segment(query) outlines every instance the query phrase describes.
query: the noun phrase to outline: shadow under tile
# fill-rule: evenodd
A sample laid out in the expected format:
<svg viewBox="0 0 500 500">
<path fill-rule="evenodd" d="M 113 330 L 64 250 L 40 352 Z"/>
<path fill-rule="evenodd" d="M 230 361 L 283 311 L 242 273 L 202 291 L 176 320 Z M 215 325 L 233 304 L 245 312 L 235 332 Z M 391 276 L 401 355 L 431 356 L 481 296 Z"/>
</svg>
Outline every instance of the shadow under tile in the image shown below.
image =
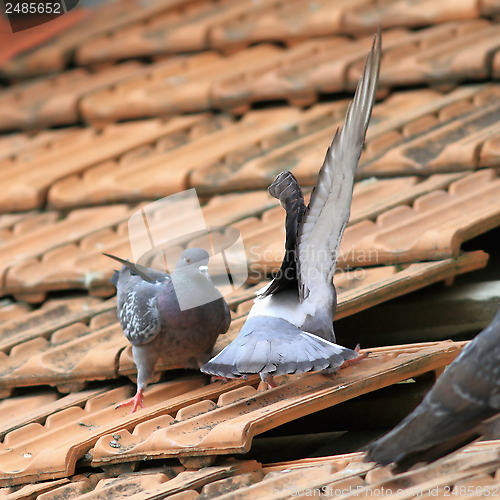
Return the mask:
<svg viewBox="0 0 500 500">
<path fill-rule="evenodd" d="M 355 452 L 364 449 L 366 445 L 395 426 L 420 403 L 434 382 L 434 375 L 429 373 L 417 378 L 372 392 L 282 425 L 254 438 L 251 450 L 245 455 L 236 456 L 237 459 L 254 459 L 263 463 L 267 463 Z"/>
</svg>

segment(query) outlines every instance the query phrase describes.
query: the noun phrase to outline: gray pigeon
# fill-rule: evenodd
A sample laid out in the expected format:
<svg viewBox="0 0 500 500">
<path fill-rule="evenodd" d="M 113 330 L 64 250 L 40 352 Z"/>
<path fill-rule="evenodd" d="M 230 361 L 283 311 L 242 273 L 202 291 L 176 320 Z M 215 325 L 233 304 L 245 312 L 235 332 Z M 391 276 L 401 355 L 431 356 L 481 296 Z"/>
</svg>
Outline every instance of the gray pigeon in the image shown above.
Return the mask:
<svg viewBox="0 0 500 500">
<path fill-rule="evenodd" d="M 133 356 L 138 371 L 136 396 L 129 401 L 118 406 L 133 405 L 132 414 L 139 406 L 143 408 L 143 393 L 154 372 L 155 365 L 160 357 L 166 361 L 182 365 L 187 368 L 197 368 L 209 358 L 218 335 L 227 332 L 231 321 L 230 312 L 226 303 L 220 292 L 214 286 L 208 274 L 208 266 L 209 255 L 204 249 L 192 248 L 183 252 L 172 275 L 137 265 L 108 254 L 103 254 L 124 264 L 120 271 L 116 271 L 111 280 L 117 287 L 117 314 L 122 328 L 132 347 Z M 181 307 L 187 301 L 189 308 Z"/>
<path fill-rule="evenodd" d="M 490 325 L 472 340 L 441 376 L 419 406 L 391 431 L 380 439 L 369 445 L 365 461 L 372 461 L 384 465 L 395 463 L 395 472 L 405 471 L 414 464 L 432 462 L 466 445 L 492 429 L 485 421 L 500 413 L 500 310 Z"/>
<path fill-rule="evenodd" d="M 236 339 L 215 357 L 201 367 L 201 371 L 218 377 L 233 378 L 257 372 L 269 388 L 276 387 L 273 375 L 323 370 L 334 371 L 348 361 L 358 357 L 357 351 L 334 344 L 333 318 L 336 306 L 336 292 L 333 283 L 338 248 L 349 217 L 355 172 L 360 156 L 373 105 L 379 70 L 381 45 L 380 32 L 376 35 L 353 100 L 348 110 L 343 129 L 337 132 L 329 149 L 307 208 L 298 182 L 290 172 L 281 173 L 269 188 L 270 194 L 279 200 L 286 211 L 286 231 L 285 254 L 280 270 L 272 282 L 259 292 L 247 320 Z"/>
</svg>

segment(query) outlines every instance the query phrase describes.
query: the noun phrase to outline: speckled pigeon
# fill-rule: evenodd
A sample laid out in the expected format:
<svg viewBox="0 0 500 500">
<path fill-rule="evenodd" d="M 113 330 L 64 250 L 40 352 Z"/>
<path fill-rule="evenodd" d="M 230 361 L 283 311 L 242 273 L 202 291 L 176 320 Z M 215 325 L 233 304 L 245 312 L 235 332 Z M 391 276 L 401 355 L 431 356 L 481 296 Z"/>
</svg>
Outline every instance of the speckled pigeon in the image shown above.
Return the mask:
<svg viewBox="0 0 500 500">
<path fill-rule="evenodd" d="M 327 153 L 308 207 L 305 206 L 301 188 L 292 173 L 283 171 L 269 188 L 269 193 L 278 199 L 286 211 L 286 231 L 285 254 L 280 270 L 270 285 L 260 290 L 246 322 L 235 340 L 200 369 L 204 372 L 218 377 L 233 378 L 252 373 L 258 373 L 269 388 L 276 387 L 273 376 L 281 374 L 323 370 L 334 371 L 359 355 L 356 351 L 334 344 L 333 318 L 336 306 L 336 292 L 333 283 L 338 248 L 349 217 L 355 172 L 360 156 L 373 105 L 379 70 L 381 41 L 379 32 L 369 53 L 354 99 L 348 110 L 344 125 L 336 134 Z"/>
<path fill-rule="evenodd" d="M 209 358 L 218 335 L 227 332 L 231 321 L 229 309 L 222 295 L 214 286 L 208 274 L 208 266 L 209 255 L 204 249 L 192 248 L 183 252 L 172 275 L 134 264 L 109 254 L 104 254 L 124 264 L 120 271 L 116 271 L 111 280 L 117 287 L 117 312 L 120 323 L 125 335 L 132 345 L 133 357 L 138 369 L 137 390 L 135 397 L 119 406 L 133 405 L 132 414 L 139 406 L 143 407 L 143 393 L 154 372 L 155 365 L 160 357 L 166 361 L 181 365 L 187 368 L 197 368 Z M 179 304 L 185 297 L 193 304 L 203 304 L 183 310 Z"/>
<path fill-rule="evenodd" d="M 391 431 L 368 447 L 365 461 L 372 461 L 384 465 L 395 463 L 395 472 L 405 471 L 414 464 L 432 462 L 466 445 L 491 430 L 485 421 L 500 413 L 500 310 L 489 326 L 473 339 L 440 377 L 419 406 Z"/>
</svg>

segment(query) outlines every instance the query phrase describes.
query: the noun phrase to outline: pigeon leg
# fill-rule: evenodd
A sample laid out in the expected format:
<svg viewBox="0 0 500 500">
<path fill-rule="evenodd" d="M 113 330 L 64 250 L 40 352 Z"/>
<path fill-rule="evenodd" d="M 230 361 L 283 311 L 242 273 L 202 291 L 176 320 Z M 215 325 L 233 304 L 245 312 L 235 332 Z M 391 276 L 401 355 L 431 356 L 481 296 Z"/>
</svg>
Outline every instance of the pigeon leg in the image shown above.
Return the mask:
<svg viewBox="0 0 500 500">
<path fill-rule="evenodd" d="M 359 355 L 355 358 L 347 360 L 346 360 L 339 366 L 338 370 L 345 368 L 350 365 L 353 364 L 357 363 L 366 358 L 369 356 L 369 352 L 365 352 L 365 353 Z M 356 347 L 354 350 L 355 351 L 359 353 L 360 349 L 360 345 L 358 343 Z"/>
<path fill-rule="evenodd" d="M 278 387 L 278 386 L 273 377 L 270 373 L 260 373 L 260 377 L 263 382 L 267 384 L 267 389 L 271 390 L 270 389 Z"/>
<path fill-rule="evenodd" d="M 222 384 L 223 384 L 227 383 L 229 379 L 225 377 L 219 376 L 211 376 L 211 378 L 210 382 L 213 383 L 219 380 L 220 380 Z"/>
<path fill-rule="evenodd" d="M 134 413 L 138 408 L 139 407 L 144 409 L 145 407 L 144 403 L 143 402 L 144 400 L 143 389 L 138 389 L 135 396 L 129 400 L 116 406 L 115 409 L 121 408 L 127 406 L 133 405 L 131 413 Z"/>
</svg>

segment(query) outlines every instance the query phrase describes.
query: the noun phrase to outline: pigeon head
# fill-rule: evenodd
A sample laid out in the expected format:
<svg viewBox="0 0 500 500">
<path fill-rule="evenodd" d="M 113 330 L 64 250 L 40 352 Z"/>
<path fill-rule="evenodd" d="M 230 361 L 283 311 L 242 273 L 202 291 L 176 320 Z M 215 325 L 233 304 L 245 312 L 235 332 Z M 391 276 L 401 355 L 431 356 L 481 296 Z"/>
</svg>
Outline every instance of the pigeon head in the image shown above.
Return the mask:
<svg viewBox="0 0 500 500">
<path fill-rule="evenodd" d="M 176 266 L 176 269 L 179 269 L 187 267 L 194 269 L 199 270 L 206 273 L 208 270 L 208 266 L 209 256 L 208 252 L 202 249 L 198 248 L 191 248 L 184 251 L 181 256 Z"/>
</svg>

